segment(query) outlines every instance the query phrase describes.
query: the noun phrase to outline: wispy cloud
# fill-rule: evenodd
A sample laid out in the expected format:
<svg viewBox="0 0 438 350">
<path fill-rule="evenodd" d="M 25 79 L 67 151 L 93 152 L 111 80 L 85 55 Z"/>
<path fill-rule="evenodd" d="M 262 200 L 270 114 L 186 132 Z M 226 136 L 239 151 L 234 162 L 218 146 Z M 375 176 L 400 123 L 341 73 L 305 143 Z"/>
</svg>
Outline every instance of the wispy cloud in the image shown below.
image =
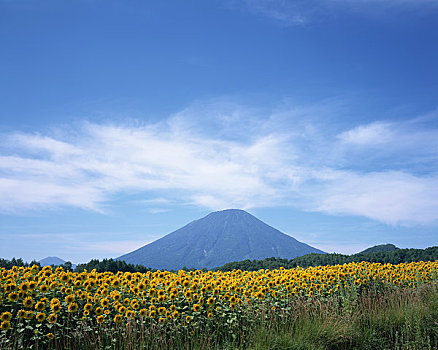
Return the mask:
<svg viewBox="0 0 438 350">
<path fill-rule="evenodd" d="M 332 0 L 330 1 L 320 0 L 246 0 L 244 2 L 246 9 L 255 14 L 263 16 L 285 26 L 294 26 L 306 24 L 312 20 L 334 16 L 338 13 L 343 12 L 358 12 L 368 14 L 384 13 L 389 10 L 393 13 L 400 11 L 429 11 L 438 9 L 438 0 Z"/>
<path fill-rule="evenodd" d="M 302 1 L 301 0 L 295 1 L 273 0 L 246 0 L 245 3 L 247 7 L 251 12 L 265 16 L 279 22 L 280 23 L 287 26 L 292 25 L 301 25 L 307 22 L 309 17 L 316 9 L 315 2 L 314 0 Z"/>
<path fill-rule="evenodd" d="M 214 208 L 233 206 L 244 207 L 268 203 L 279 194 L 270 184 L 278 175 L 268 169 L 281 165 L 281 139 L 272 135 L 264 135 L 246 143 L 206 137 L 187 131 L 177 117 L 155 125 L 129 126 L 102 125 L 85 123 L 78 132 L 79 138 L 59 140 L 49 136 L 33 134 L 18 134 L 4 135 L 4 151 L 15 154 L 0 157 L 0 210 L 5 211 L 35 208 L 56 205 L 70 205 L 87 209 L 102 210 L 104 203 L 119 192 L 143 193 L 145 199 L 155 198 L 152 191 L 173 191 L 169 196 L 183 197 L 196 204 L 208 205 L 206 199 L 209 195 L 215 198 Z"/>
<path fill-rule="evenodd" d="M 72 133 L 52 132 L 3 134 L 0 150 L 0 211 L 12 213 L 68 206 L 103 212 L 123 194 L 134 195 L 138 203 L 152 213 L 167 211 L 170 205 L 191 204 L 211 209 L 264 207 L 282 205 L 337 215 L 357 215 L 393 225 L 435 224 L 438 220 L 438 131 L 431 123 L 419 118 L 401 122 L 391 121 L 377 121 L 344 129 L 327 127 L 322 110 L 328 109 L 287 107 L 267 113 L 235 104 L 213 103 L 195 104 L 161 122 L 153 124 L 100 124 L 85 122 Z"/>
<path fill-rule="evenodd" d="M 350 130 L 343 132 L 337 137 L 345 143 L 352 145 L 360 145 L 379 146 L 382 144 L 387 143 L 392 140 L 393 134 L 390 123 L 375 122 L 371 124 L 366 125 L 362 125 Z"/>
<path fill-rule="evenodd" d="M 345 214 L 363 216 L 392 225 L 401 224 L 405 225 L 437 223 L 438 219 L 436 212 L 438 205 L 438 175 L 421 177 L 402 172 L 390 171 L 383 172 L 359 173 L 340 171 L 334 171 L 329 177 L 325 186 L 320 186 L 321 193 L 314 192 L 310 195 L 315 203 L 319 203 L 314 210 L 335 214 Z"/>
</svg>

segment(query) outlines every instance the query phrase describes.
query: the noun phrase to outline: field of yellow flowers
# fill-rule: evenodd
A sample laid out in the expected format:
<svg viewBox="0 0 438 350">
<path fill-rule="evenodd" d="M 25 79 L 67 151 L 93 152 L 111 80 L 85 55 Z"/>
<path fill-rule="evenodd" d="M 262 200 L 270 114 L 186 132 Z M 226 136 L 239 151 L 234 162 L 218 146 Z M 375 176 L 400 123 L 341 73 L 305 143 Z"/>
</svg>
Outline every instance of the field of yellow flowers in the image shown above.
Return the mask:
<svg viewBox="0 0 438 350">
<path fill-rule="evenodd" d="M 247 334 L 252 320 L 270 316 L 285 317 L 295 299 L 307 304 L 320 304 L 327 300 L 344 299 L 359 295 L 368 288 L 387 290 L 392 287 L 414 290 L 424 285 L 437 283 L 438 262 L 405 263 L 397 265 L 361 262 L 342 265 L 273 270 L 218 272 L 185 271 L 181 270 L 176 273 L 161 271 L 144 273 L 99 273 L 95 271 L 76 273 L 48 267 L 15 267 L 10 270 L 0 269 L 0 349 L 59 348 L 93 348 L 93 344 L 106 349 L 133 348 L 146 343 L 151 336 L 158 336 L 168 347 L 172 349 L 172 337 L 183 339 L 194 337 L 202 330 L 205 334 L 214 334 L 214 343 L 226 338 L 237 341 Z M 130 344 L 131 339 L 138 344 Z"/>
</svg>

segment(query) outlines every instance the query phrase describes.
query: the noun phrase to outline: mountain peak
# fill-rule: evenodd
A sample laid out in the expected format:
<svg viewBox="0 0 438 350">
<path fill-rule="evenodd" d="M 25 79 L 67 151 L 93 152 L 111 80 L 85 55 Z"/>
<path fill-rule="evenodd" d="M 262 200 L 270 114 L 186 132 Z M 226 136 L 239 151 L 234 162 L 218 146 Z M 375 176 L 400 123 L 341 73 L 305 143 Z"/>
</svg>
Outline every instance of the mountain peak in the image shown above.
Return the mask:
<svg viewBox="0 0 438 350">
<path fill-rule="evenodd" d="M 287 235 L 268 225 L 246 211 L 239 209 L 228 209 L 220 211 L 213 212 L 202 218 L 191 222 L 183 227 L 155 241 L 132 252 L 116 258 L 134 264 L 139 264 L 149 267 L 161 269 L 179 269 L 183 267 L 204 268 L 211 268 L 223 265 L 228 262 L 249 259 L 262 259 L 269 257 L 293 258 L 310 253 L 324 253 L 319 250 L 298 241 L 292 237 Z"/>
<path fill-rule="evenodd" d="M 224 216 L 232 216 L 230 215 L 237 216 L 249 216 L 254 217 L 254 216 L 244 210 L 240 209 L 225 209 L 223 210 L 212 212 L 203 218 L 201 219 L 209 218 L 207 217 Z"/>
</svg>

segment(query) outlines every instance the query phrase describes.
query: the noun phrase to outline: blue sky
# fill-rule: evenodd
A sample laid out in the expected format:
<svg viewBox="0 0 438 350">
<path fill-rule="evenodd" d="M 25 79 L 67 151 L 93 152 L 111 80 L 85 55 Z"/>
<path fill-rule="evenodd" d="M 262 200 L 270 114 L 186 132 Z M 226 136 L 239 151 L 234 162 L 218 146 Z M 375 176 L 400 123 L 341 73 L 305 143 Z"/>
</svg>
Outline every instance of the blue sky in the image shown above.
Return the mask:
<svg viewBox="0 0 438 350">
<path fill-rule="evenodd" d="M 0 221 L 0 258 L 39 259 L 55 255 L 78 264 L 93 258 L 116 257 L 141 246 L 215 210 L 240 207 L 295 238 L 329 252 L 354 253 L 372 245 L 390 242 L 402 247 L 422 248 L 438 244 L 438 0 L 361 0 L 145 1 L 94 0 L 62 1 L 0 0 Z"/>
</svg>

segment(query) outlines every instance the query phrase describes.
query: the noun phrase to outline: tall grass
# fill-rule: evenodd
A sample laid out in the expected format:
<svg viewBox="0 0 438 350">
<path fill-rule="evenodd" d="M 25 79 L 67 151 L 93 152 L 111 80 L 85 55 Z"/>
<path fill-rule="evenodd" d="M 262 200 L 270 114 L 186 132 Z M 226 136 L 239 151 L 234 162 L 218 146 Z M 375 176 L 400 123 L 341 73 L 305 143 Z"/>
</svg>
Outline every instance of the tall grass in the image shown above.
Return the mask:
<svg viewBox="0 0 438 350">
<path fill-rule="evenodd" d="M 252 338 L 248 340 L 248 349 L 288 349 L 292 350 L 349 349 L 374 350 L 394 349 L 407 350 L 438 349 L 438 285 L 422 285 L 418 290 L 391 286 L 383 289 L 372 288 L 365 290 L 353 299 L 350 295 L 335 297 L 318 303 L 309 303 L 304 300 L 293 300 L 293 313 L 280 319 L 274 314 L 265 320 L 258 323 L 257 331 L 253 332 Z"/>
</svg>

